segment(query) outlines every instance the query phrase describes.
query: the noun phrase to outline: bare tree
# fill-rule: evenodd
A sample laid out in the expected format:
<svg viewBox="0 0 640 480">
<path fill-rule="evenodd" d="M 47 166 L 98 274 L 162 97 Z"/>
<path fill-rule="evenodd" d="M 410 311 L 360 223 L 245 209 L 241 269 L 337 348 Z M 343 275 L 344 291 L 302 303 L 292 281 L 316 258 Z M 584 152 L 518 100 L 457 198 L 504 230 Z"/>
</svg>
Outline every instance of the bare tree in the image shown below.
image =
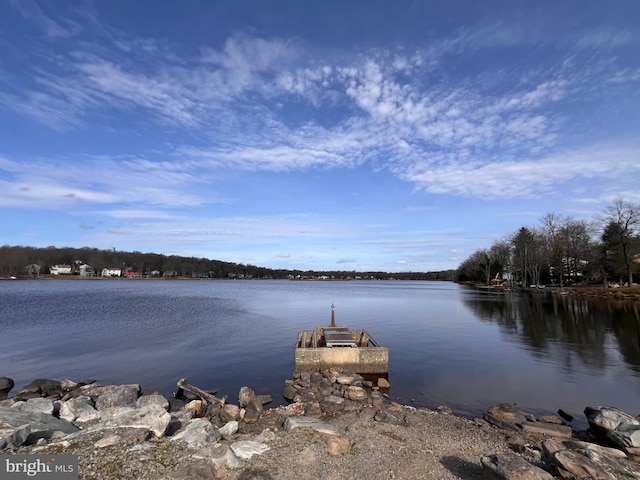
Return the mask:
<svg viewBox="0 0 640 480">
<path fill-rule="evenodd" d="M 547 213 L 540 219 L 541 227 L 545 242 L 549 264 L 552 271 L 553 275 L 557 275 L 559 287 L 563 288 L 563 279 L 564 261 L 565 253 L 563 247 L 563 243 L 561 240 L 562 228 L 568 220 L 555 213 Z"/>
<path fill-rule="evenodd" d="M 608 244 L 605 248 L 615 251 L 620 256 L 625 268 L 629 286 L 633 285 L 633 261 L 638 249 L 638 236 L 640 232 L 640 205 L 635 204 L 616 198 L 611 206 L 607 207 L 606 212 L 602 219 L 605 226 L 605 230 L 603 234 L 603 240 Z"/>
</svg>

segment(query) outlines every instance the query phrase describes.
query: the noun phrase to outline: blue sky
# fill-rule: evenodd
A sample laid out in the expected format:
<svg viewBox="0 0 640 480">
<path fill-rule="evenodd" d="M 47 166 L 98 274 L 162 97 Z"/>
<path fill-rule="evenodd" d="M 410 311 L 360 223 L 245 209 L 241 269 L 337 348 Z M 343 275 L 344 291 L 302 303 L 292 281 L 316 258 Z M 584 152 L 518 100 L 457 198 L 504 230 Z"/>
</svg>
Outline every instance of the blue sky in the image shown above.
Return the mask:
<svg viewBox="0 0 640 480">
<path fill-rule="evenodd" d="M 547 211 L 587 219 L 618 198 L 640 202 L 640 1 L 463 1 L 443 2 L 321 1 L 108 1 L 0 0 L 0 243 L 9 245 L 94 247 L 203 257 L 276 268 L 327 270 L 432 271 L 457 267 L 469 255 L 525 225 L 535 225 Z"/>
</svg>

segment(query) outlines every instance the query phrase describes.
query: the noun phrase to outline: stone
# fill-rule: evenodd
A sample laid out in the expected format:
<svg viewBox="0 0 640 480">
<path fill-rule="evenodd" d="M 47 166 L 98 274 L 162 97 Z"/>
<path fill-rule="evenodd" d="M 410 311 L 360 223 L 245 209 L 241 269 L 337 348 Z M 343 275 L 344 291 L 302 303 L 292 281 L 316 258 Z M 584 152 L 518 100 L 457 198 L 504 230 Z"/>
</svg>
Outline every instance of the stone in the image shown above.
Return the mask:
<svg viewBox="0 0 640 480">
<path fill-rule="evenodd" d="M 252 389 L 243 385 L 240 390 L 238 397 L 240 407 L 246 410 L 242 419 L 246 423 L 255 423 L 263 412 L 263 405 Z"/>
<path fill-rule="evenodd" d="M 254 397 L 253 399 L 245 409 L 245 412 L 243 417 L 243 421 L 250 424 L 257 422 L 260 416 L 263 411 L 263 407 L 259 400 Z"/>
<path fill-rule="evenodd" d="M 117 390 L 121 388 L 130 386 L 136 388 L 141 393 L 141 388 L 139 384 L 130 384 L 112 385 L 108 385 L 102 386 L 93 382 L 91 383 L 85 384 L 82 382 L 78 382 L 82 391 L 85 396 L 88 396 L 95 400 L 98 396 L 107 391 Z"/>
<path fill-rule="evenodd" d="M 378 410 L 375 414 L 373 418 L 375 421 L 392 425 L 402 426 L 406 426 L 404 415 L 399 412 L 393 412 L 382 410 Z"/>
<path fill-rule="evenodd" d="M 212 462 L 218 465 L 224 466 L 232 468 L 241 468 L 245 466 L 245 463 L 235 455 L 231 449 L 227 445 L 217 444 L 216 443 L 215 448 L 212 448 L 208 455 Z"/>
<path fill-rule="evenodd" d="M 78 387 L 79 384 L 69 379 L 64 379 L 60 381 L 60 385 L 62 389 L 68 391 L 72 390 L 77 387 Z"/>
<path fill-rule="evenodd" d="M 364 388 L 356 386 L 349 386 L 344 393 L 344 397 L 350 400 L 359 401 L 366 400 L 368 396 L 366 391 Z"/>
<path fill-rule="evenodd" d="M 293 400 L 297 394 L 297 389 L 291 385 L 286 385 L 283 391 L 283 396 L 286 400 L 290 401 L 294 401 Z"/>
<path fill-rule="evenodd" d="M 599 453 L 605 455 L 615 458 L 627 458 L 627 455 L 622 451 L 618 449 L 604 446 L 589 442 L 587 442 L 571 439 L 573 440 L 566 440 L 562 442 L 567 448 L 575 450 L 591 450 Z"/>
<path fill-rule="evenodd" d="M 636 447 L 628 447 L 624 449 L 626 450 L 624 451 L 631 455 L 638 456 L 640 456 L 640 448 Z"/>
<path fill-rule="evenodd" d="M 390 384 L 386 378 L 380 377 L 377 381 L 377 386 L 380 388 L 390 388 Z"/>
<path fill-rule="evenodd" d="M 542 442 L 542 448 L 544 452 L 547 459 L 552 460 L 555 453 L 562 450 L 566 449 L 566 447 L 562 441 L 555 439 L 547 439 Z"/>
<path fill-rule="evenodd" d="M 241 459 L 249 459 L 255 455 L 259 455 L 271 449 L 268 445 L 256 441 L 248 440 L 244 440 L 242 441 L 235 442 L 230 445 L 230 448 L 237 457 Z"/>
<path fill-rule="evenodd" d="M 165 432 L 165 436 L 173 436 L 173 435 L 187 426 L 193 417 L 193 410 L 187 409 L 182 410 L 170 413 L 170 421 Z"/>
<path fill-rule="evenodd" d="M 7 398 L 9 393 L 15 385 L 14 380 L 8 377 L 0 377 L 0 400 L 3 400 Z"/>
<path fill-rule="evenodd" d="M 575 478 L 583 480 L 616 480 L 616 478 L 602 467 L 586 456 L 574 451 L 564 449 L 556 452 L 553 456 L 553 458 L 558 467 L 560 474 L 566 478 Z"/>
<path fill-rule="evenodd" d="M 378 409 L 382 408 L 382 407 L 384 403 L 384 398 L 382 394 L 378 391 L 375 391 L 371 392 L 370 397 L 371 403 L 374 408 Z"/>
<path fill-rule="evenodd" d="M 116 388 L 104 391 L 98 395 L 95 401 L 95 408 L 98 410 L 115 407 L 131 407 L 135 406 L 140 393 L 140 389 L 139 385 L 123 385 Z"/>
<path fill-rule="evenodd" d="M 339 455 L 348 453 L 350 451 L 351 445 L 350 441 L 347 437 L 341 436 L 333 436 L 327 439 L 328 452 L 332 455 Z"/>
<path fill-rule="evenodd" d="M 193 412 L 193 416 L 203 416 L 206 411 L 206 403 L 201 400 L 191 400 L 185 405 L 185 409 L 191 410 Z"/>
<path fill-rule="evenodd" d="M 313 401 L 306 403 L 306 404 L 304 412 L 304 415 L 309 417 L 320 418 L 322 415 L 322 409 L 319 402 L 317 401 Z"/>
<path fill-rule="evenodd" d="M 252 401 L 255 397 L 254 391 L 250 388 L 246 386 L 242 386 L 240 390 L 238 397 L 240 408 L 246 408 Z"/>
<path fill-rule="evenodd" d="M 338 433 L 334 426 L 315 418 L 298 416 L 290 416 L 285 419 L 284 426 L 284 431 L 290 431 L 296 428 L 309 428 L 315 431 L 332 435 L 337 435 Z"/>
<path fill-rule="evenodd" d="M 171 415 L 159 405 L 155 404 L 151 404 L 140 408 L 130 407 L 117 407 L 107 408 L 99 412 L 100 416 L 98 422 L 85 429 L 87 431 L 96 431 L 111 428 L 133 428 L 146 429 L 152 432 L 158 438 L 164 435 L 171 420 Z"/>
<path fill-rule="evenodd" d="M 182 480 L 186 479 L 195 480 L 216 480 L 218 477 L 215 463 L 211 460 L 207 460 L 192 464 L 173 472 L 161 480 Z"/>
<path fill-rule="evenodd" d="M 565 424 L 564 423 L 562 419 L 555 415 L 544 415 L 546 416 L 541 416 L 538 420 L 543 422 L 561 425 Z"/>
<path fill-rule="evenodd" d="M 18 390 L 18 396 L 25 399 L 30 398 L 35 398 L 31 394 L 36 394 L 36 396 L 42 396 L 59 395 L 63 392 L 59 381 L 44 379 L 37 379 Z"/>
<path fill-rule="evenodd" d="M 185 444 L 190 448 L 195 449 L 201 449 L 216 443 L 222 438 L 222 434 L 220 432 L 208 419 L 198 418 L 192 420 L 183 431 L 179 432 L 171 438 L 171 441 L 179 441 Z"/>
<path fill-rule="evenodd" d="M 98 411 L 94 408 L 92 400 L 88 397 L 84 396 L 78 396 L 61 403 L 59 413 L 59 417 L 62 419 L 79 424 L 89 422 L 98 419 L 99 415 Z"/>
<path fill-rule="evenodd" d="M 449 407 L 445 405 L 438 405 L 440 406 L 436 407 L 436 411 L 442 414 L 451 415 L 453 414 L 453 410 Z"/>
<path fill-rule="evenodd" d="M 557 413 L 563 419 L 568 422 L 572 422 L 574 419 L 574 417 L 572 415 L 561 409 L 559 409 Z"/>
<path fill-rule="evenodd" d="M 607 432 L 606 437 L 608 439 L 616 445 L 622 448 L 632 447 L 636 448 L 640 447 L 640 425 L 621 424 L 616 430 Z"/>
<path fill-rule="evenodd" d="M 543 434 L 556 437 L 570 438 L 573 433 L 572 428 L 568 426 L 542 422 L 536 422 L 522 421 L 521 425 L 524 431 Z"/>
<path fill-rule="evenodd" d="M 135 406 L 139 408 L 153 403 L 159 405 L 167 411 L 171 410 L 170 409 L 170 404 L 167 398 L 160 394 L 151 394 L 147 395 L 143 395 L 137 398 L 136 403 L 135 401 Z"/>
<path fill-rule="evenodd" d="M 260 402 L 262 405 L 266 405 L 272 403 L 273 399 L 272 399 L 271 395 L 265 394 L 261 395 L 256 395 L 256 397 Z"/>
<path fill-rule="evenodd" d="M 17 428 L 25 425 L 29 425 L 31 430 L 27 438 L 24 443 L 28 445 L 35 444 L 40 437 L 48 440 L 54 437 L 59 432 L 63 434 L 71 434 L 79 431 L 78 427 L 66 421 L 44 413 L 36 412 L 25 412 L 12 408 L 0 407 L 0 424 L 7 428 Z"/>
<path fill-rule="evenodd" d="M 355 377 L 347 375 L 341 375 L 336 378 L 336 383 L 340 384 L 341 385 L 350 385 L 355 381 Z"/>
<path fill-rule="evenodd" d="M 231 404 L 226 404 L 219 413 L 219 417 L 222 422 L 228 422 L 233 421 L 238 419 L 240 414 L 240 409 L 237 405 Z"/>
<path fill-rule="evenodd" d="M 394 412 L 402 412 L 404 411 L 404 407 L 401 405 L 395 402 L 392 402 L 388 405 L 387 410 Z"/>
<path fill-rule="evenodd" d="M 53 415 L 54 411 L 54 406 L 52 401 L 48 399 L 39 397 L 29 399 L 25 402 L 19 402 L 23 404 L 20 409 L 25 412 L 38 412 L 50 415 Z"/>
<path fill-rule="evenodd" d="M 634 417 L 615 407 L 589 406 L 585 408 L 584 413 L 589 423 L 590 431 L 596 435 L 603 436 L 608 432 L 616 430 L 620 426 L 624 424 L 640 426 L 640 421 Z"/>
<path fill-rule="evenodd" d="M 486 412 L 494 418 L 499 420 L 513 424 L 519 424 L 526 419 L 523 412 L 516 408 L 513 404 L 502 403 L 500 404 L 496 404 L 490 407 Z M 490 420 L 486 420 L 491 423 L 493 423 Z"/>
<path fill-rule="evenodd" d="M 117 435 L 109 435 L 96 442 L 95 442 L 94 446 L 97 448 L 102 448 L 110 446 L 117 444 L 121 442 L 121 437 Z"/>
<path fill-rule="evenodd" d="M 26 441 L 31 432 L 31 428 L 29 424 L 22 425 L 15 427 L 9 426 L 3 427 L 0 422 L 0 451 L 6 448 L 15 449 L 23 445 Z"/>
<path fill-rule="evenodd" d="M 483 419 L 490 424 L 503 429 L 507 430 L 516 431 L 520 432 L 520 427 L 514 423 L 504 420 L 493 415 L 487 412 L 483 413 Z"/>
<path fill-rule="evenodd" d="M 487 480 L 553 480 L 554 478 L 551 474 L 540 468 L 531 464 L 519 455 L 508 452 L 486 455 L 481 458 L 481 463 Z"/>
<path fill-rule="evenodd" d="M 319 402 L 321 407 L 323 411 L 329 414 L 336 414 L 344 411 L 345 402 L 344 398 L 333 395 L 329 395 Z"/>
<path fill-rule="evenodd" d="M 239 425 L 237 421 L 233 420 L 228 422 L 222 427 L 218 429 L 223 438 L 228 439 L 232 438 L 239 430 Z"/>
<path fill-rule="evenodd" d="M 512 445 L 512 449 L 517 452 L 521 455 L 528 461 L 534 464 L 542 462 L 542 451 L 535 446 L 528 444 L 521 444 L 517 443 Z"/>
<path fill-rule="evenodd" d="M 269 443 L 274 441 L 278 438 L 277 437 L 276 433 L 272 430 L 268 428 L 265 428 L 259 435 L 254 438 L 255 441 L 262 443 Z"/>
</svg>

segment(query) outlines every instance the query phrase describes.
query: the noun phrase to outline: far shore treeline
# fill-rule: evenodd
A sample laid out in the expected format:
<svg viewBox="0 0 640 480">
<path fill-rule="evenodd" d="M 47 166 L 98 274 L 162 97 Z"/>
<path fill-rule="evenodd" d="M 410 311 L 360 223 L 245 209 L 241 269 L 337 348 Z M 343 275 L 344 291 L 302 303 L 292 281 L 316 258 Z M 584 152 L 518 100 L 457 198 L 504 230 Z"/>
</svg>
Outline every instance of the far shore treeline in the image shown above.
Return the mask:
<svg viewBox="0 0 640 480">
<path fill-rule="evenodd" d="M 632 286 L 640 278 L 640 205 L 631 203 L 618 198 L 600 213 L 595 213 L 591 221 L 579 220 L 549 212 L 540 218 L 538 225 L 530 227 L 524 226 L 504 238 L 493 243 L 491 247 L 478 250 L 463 262 L 457 270 L 456 281 L 498 285 L 507 283 L 526 287 L 553 284 L 561 288 L 567 285 L 600 283 L 605 286 Z"/>
<path fill-rule="evenodd" d="M 66 275 L 81 276 L 90 270 L 90 277 L 114 276 L 103 271 L 120 271 L 116 276 L 131 272 L 142 278 L 280 279 L 367 280 L 430 280 L 453 281 L 478 284 L 527 287 L 547 284 L 559 286 L 600 283 L 606 286 L 632 286 L 640 276 L 640 205 L 625 201 L 618 198 L 589 221 L 548 213 L 540 218 L 537 226 L 525 226 L 495 242 L 488 248 L 477 250 L 454 270 L 425 272 L 329 271 L 274 269 L 247 264 L 239 264 L 203 258 L 90 248 L 9 246 L 0 246 L 0 278 L 27 278 L 53 274 L 56 266 L 67 266 Z"/>
<path fill-rule="evenodd" d="M 0 277 L 8 278 L 12 276 L 20 278 L 49 275 L 52 265 L 67 265 L 73 268 L 71 275 L 80 276 L 74 265 L 87 264 L 92 267 L 94 277 L 100 277 L 103 269 L 126 269 L 140 273 L 141 278 L 201 278 L 224 279 L 311 279 L 342 280 L 350 279 L 385 280 L 391 279 L 404 280 L 454 280 L 455 270 L 440 272 L 404 272 L 400 273 L 378 272 L 289 270 L 285 269 L 271 269 L 248 264 L 238 264 L 204 258 L 176 256 L 170 256 L 154 253 L 131 252 L 112 250 L 102 250 L 88 247 L 78 248 L 49 246 L 44 248 L 5 245 L 0 248 Z M 36 275 L 33 266 L 39 267 Z M 69 275 L 59 275 L 61 279 Z"/>
</svg>

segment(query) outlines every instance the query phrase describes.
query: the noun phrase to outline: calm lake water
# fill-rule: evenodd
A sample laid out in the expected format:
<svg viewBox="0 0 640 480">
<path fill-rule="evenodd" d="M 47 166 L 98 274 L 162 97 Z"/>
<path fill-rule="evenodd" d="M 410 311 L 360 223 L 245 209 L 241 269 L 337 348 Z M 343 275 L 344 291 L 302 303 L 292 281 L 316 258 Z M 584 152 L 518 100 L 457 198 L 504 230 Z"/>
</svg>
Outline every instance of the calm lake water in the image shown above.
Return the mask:
<svg viewBox="0 0 640 480">
<path fill-rule="evenodd" d="M 157 389 L 170 396 L 178 379 L 186 375 L 192 384 L 235 399 L 241 386 L 248 385 L 261 394 L 272 394 L 275 406 L 282 403 L 283 382 L 294 373 L 293 351 L 298 331 L 329 323 L 332 303 L 336 304 L 336 323 L 368 330 L 377 341 L 390 349 L 390 397 L 404 404 L 432 407 L 445 403 L 461 415 L 478 415 L 493 403 L 508 402 L 538 413 L 554 412 L 561 408 L 580 419 L 586 405 L 613 405 L 635 414 L 640 413 L 640 307 L 637 302 L 629 304 L 559 298 L 551 294 L 487 293 L 446 282 L 355 281 L 345 282 L 107 280 L 0 281 L 0 376 L 11 376 L 19 387 L 36 378 L 71 379 L 95 378 L 101 383 L 141 383 L 144 389 Z"/>
</svg>

